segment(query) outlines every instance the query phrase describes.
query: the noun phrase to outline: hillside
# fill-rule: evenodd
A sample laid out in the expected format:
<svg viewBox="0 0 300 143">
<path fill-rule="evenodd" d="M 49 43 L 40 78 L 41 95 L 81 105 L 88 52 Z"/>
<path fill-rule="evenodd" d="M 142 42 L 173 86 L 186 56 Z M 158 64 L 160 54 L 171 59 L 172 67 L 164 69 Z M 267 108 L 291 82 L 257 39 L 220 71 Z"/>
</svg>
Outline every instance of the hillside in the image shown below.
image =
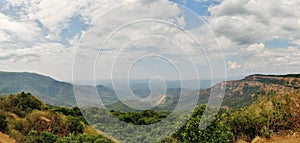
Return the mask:
<svg viewBox="0 0 300 143">
<path fill-rule="evenodd" d="M 11 138 L 7 135 L 0 132 L 0 143 L 15 143 L 15 140 Z"/>
<path fill-rule="evenodd" d="M 211 88 L 198 91 L 189 91 L 185 92 L 181 99 L 184 107 L 188 107 L 196 95 L 201 94 L 198 102 L 199 106 L 193 110 L 193 113 L 188 122 L 170 137 L 163 142 L 232 142 L 238 141 L 257 142 L 264 142 L 278 140 L 284 140 L 299 141 L 298 135 L 300 130 L 300 75 L 294 74 L 292 75 L 252 75 L 248 76 L 243 79 L 223 82 L 214 86 L 213 88 L 220 86 L 220 84 L 226 84 L 226 89 L 223 106 L 233 107 L 225 110 L 220 110 L 213 122 L 205 130 L 199 130 L 199 123 L 205 108 L 205 104 L 209 95 Z M 28 93 L 21 93 L 12 95 L 5 97 L 0 97 L 0 131 L 5 133 L 18 142 L 41 140 L 45 138 L 51 138 L 57 141 L 66 141 L 75 140 L 85 138 L 99 139 L 111 142 L 102 136 L 95 135 L 95 131 L 88 125 L 77 107 L 70 108 L 45 105 L 41 100 Z M 81 109 L 91 121 L 90 124 L 109 136 L 115 133 L 122 135 L 133 131 L 126 130 L 127 123 L 122 127 L 115 124 L 109 124 L 106 127 L 99 124 L 103 121 L 110 123 L 110 114 L 125 122 L 133 124 L 144 125 L 152 124 L 161 121 L 169 115 L 170 111 L 160 111 L 163 110 L 173 110 L 178 103 L 179 93 L 180 89 L 169 89 L 168 95 L 164 95 L 154 100 L 159 105 L 151 110 L 139 111 L 130 109 L 120 102 L 116 102 L 112 104 L 107 104 L 108 109 L 115 110 L 107 114 L 106 110 L 95 107 Z M 140 137 L 130 136 L 114 136 L 118 141 L 134 142 L 137 140 L 156 140 L 158 136 L 149 136 L 158 132 L 151 132 L 144 134 L 138 130 L 134 131 Z M 97 88 L 99 93 L 107 96 L 102 96 L 108 103 L 116 99 L 114 92 L 110 89 L 100 85 Z M 31 75 L 31 78 L 41 78 L 50 82 L 56 80 L 42 76 Z M 172 122 L 166 126 L 158 128 L 165 129 L 172 128 L 175 124 Z M 80 131 L 79 135 L 70 135 L 74 131 Z M 93 87 L 87 86 L 81 86 L 88 90 Z M 278 134 L 282 132 L 289 132 L 284 135 Z M 77 125 L 68 124 L 71 121 Z M 11 77 L 12 81 L 16 80 Z M 162 135 L 158 133 L 154 135 Z"/>
<path fill-rule="evenodd" d="M 212 88 L 216 88 L 222 84 L 225 84 L 226 87 L 222 105 L 222 108 L 240 108 L 249 105 L 257 99 L 261 95 L 273 95 L 287 93 L 287 92 L 300 90 L 300 74 L 276 75 L 262 75 L 256 74 L 258 75 L 251 75 L 239 80 L 228 81 L 217 84 L 211 88 L 205 89 L 198 91 L 190 91 L 184 90 L 183 97 L 181 101 L 186 105 L 182 109 L 188 108 L 191 100 L 195 99 L 199 93 L 198 105 L 205 104 L 208 102 L 209 97 L 211 93 Z M 170 110 L 174 109 L 178 102 L 180 94 L 180 89 L 168 89 L 167 93 L 168 97 L 164 103 L 153 109 L 156 110 Z M 135 111 L 118 102 L 108 106 L 109 110 L 110 109 L 122 111 Z"/>
<path fill-rule="evenodd" d="M 0 72 L 0 95 L 6 95 L 18 93 L 23 91 L 31 93 L 41 99 L 48 104 L 60 106 L 72 106 L 76 105 L 73 88 L 72 84 L 58 81 L 50 77 L 45 76 L 33 73 Z M 248 76 L 240 80 L 235 80 L 223 82 L 213 86 L 216 87 L 222 84 L 226 84 L 226 91 L 224 96 L 223 105 L 224 108 L 232 107 L 237 108 L 246 106 L 253 102 L 259 95 L 268 94 L 283 93 L 287 91 L 300 89 L 300 74 L 276 75 L 263 75 L 257 74 Z M 181 90 L 183 91 L 184 98 L 182 102 L 187 104 L 187 108 L 190 102 L 196 96 L 200 94 L 198 104 L 203 104 L 207 103 L 212 88 L 204 89 L 197 91 L 190 91 L 186 89 L 174 88 L 169 88 L 167 91 L 167 100 L 154 109 L 172 110 L 177 105 Z M 107 106 L 110 109 L 117 110 L 132 111 L 126 108 L 122 103 L 118 102 L 118 98 L 115 94 L 113 90 L 102 85 L 98 85 L 97 90 L 102 100 Z M 95 105 L 96 100 L 91 100 L 91 98 L 97 97 L 90 92 L 95 87 L 89 86 L 79 86 L 82 92 L 84 92 L 83 96 L 79 102 L 85 105 Z M 150 89 L 134 89 L 134 93 L 139 96 L 144 98 L 150 94 Z"/>
<path fill-rule="evenodd" d="M 76 102 L 73 89 L 73 85 L 69 83 L 65 82 L 61 82 L 54 79 L 50 77 L 37 74 L 33 73 L 23 72 L 22 73 L 16 72 L 0 72 L 0 95 L 7 96 L 7 95 L 19 93 L 23 91 L 31 93 L 36 96 L 42 100 L 46 103 L 51 105 L 62 106 L 73 106 L 77 105 Z M 117 102 L 119 98 L 115 94 L 113 90 L 102 85 L 97 85 L 97 95 L 94 95 L 93 91 L 94 87 L 92 86 L 76 85 L 76 88 L 80 89 L 80 91 L 85 92 L 81 94 L 85 97 L 79 98 L 81 99 L 80 103 L 86 105 L 96 105 L 96 100 L 91 99 L 98 96 L 98 93 L 101 97 L 101 100 L 106 104 L 111 104 Z M 147 97 L 150 93 L 150 89 L 138 89 L 133 92 L 142 97 Z M 178 96 L 182 89 L 178 88 L 168 89 L 167 94 L 171 96 Z M 187 91 L 185 88 L 183 91 Z"/>
<path fill-rule="evenodd" d="M 65 107 L 46 106 L 44 102 L 28 93 L 22 93 L 10 95 L 6 97 L 0 97 L 0 142 L 3 143 L 7 142 L 11 143 L 15 142 L 22 143 L 53 143 L 86 142 L 111 143 L 115 142 L 99 134 L 99 132 L 88 125 L 78 107 L 69 108 Z"/>
<path fill-rule="evenodd" d="M 231 107 L 238 108 L 243 107 L 250 104 L 257 99 L 258 96 L 267 94 L 268 95 L 272 95 L 288 92 L 295 90 L 299 90 L 300 88 L 300 74 L 277 75 L 262 75 L 256 74 L 258 75 L 251 75 L 244 78 L 240 80 L 236 80 L 228 81 L 220 83 L 221 84 L 225 84 L 226 88 L 225 93 L 223 100 L 223 106 L 226 107 Z M 203 90 L 200 90 L 200 95 L 199 104 L 201 104 L 206 103 L 210 94 L 211 90 L 211 88 Z"/>
<path fill-rule="evenodd" d="M 31 93 L 44 101 L 49 104 L 58 105 L 63 105 L 68 106 L 75 105 L 76 102 L 74 97 L 73 88 L 71 84 L 64 82 L 60 82 L 53 79 L 49 77 L 33 73 L 29 73 L 25 72 L 21 73 L 11 72 L 0 72 L 0 94 L 3 95 L 15 94 L 23 91 Z"/>
<path fill-rule="evenodd" d="M 254 142 L 285 142 L 290 143 L 299 141 L 300 117 L 300 91 L 294 91 L 293 90 L 283 93 L 274 93 L 273 95 L 263 94 L 259 95 L 255 100 L 242 108 L 233 108 L 225 110 L 220 110 L 213 120 L 205 129 L 199 130 L 200 120 L 206 117 L 202 115 L 207 106 L 203 105 L 200 105 L 194 109 L 192 114 L 183 126 L 168 138 L 167 138 L 159 143 L 201 142 L 226 143 L 230 143 L 234 142 L 239 143 Z M 182 122 L 178 121 L 165 122 L 169 124 L 162 126 L 153 127 L 147 132 L 140 130 L 132 130 L 131 125 L 129 124 L 117 124 L 108 119 L 112 119 L 104 113 L 101 109 L 94 108 L 84 111 L 89 119 L 94 123 L 96 128 L 115 135 L 117 139 L 123 142 L 141 142 L 145 141 L 154 142 L 163 132 L 167 128 L 173 128 L 173 125 Z M 161 121 L 168 116 L 170 112 L 160 111 L 147 110 L 143 111 L 128 112 L 112 111 L 110 112 L 119 119 L 125 122 L 137 125 L 146 125 Z M 101 124 L 104 120 L 108 125 Z M 181 113 L 177 116 L 179 117 L 184 114 Z"/>
<path fill-rule="evenodd" d="M 69 83 L 65 82 L 58 81 L 50 77 L 37 74 L 33 73 L 23 72 L 22 73 L 16 72 L 0 72 L 0 94 L 5 96 L 22 92 L 22 91 L 29 92 L 34 95 L 43 100 L 45 103 L 58 106 L 73 106 L 77 105 L 73 89 L 73 85 Z M 117 100 L 114 96 L 114 92 L 112 90 L 101 85 L 97 85 L 98 92 L 103 98 L 107 102 L 111 103 Z M 79 101 L 84 104 L 89 105 L 95 100 L 90 100 L 91 96 L 88 92 L 95 87 L 89 86 L 80 86 L 81 89 L 86 89 L 87 93 L 85 95 L 85 99 L 90 99 L 85 101 Z"/>
</svg>

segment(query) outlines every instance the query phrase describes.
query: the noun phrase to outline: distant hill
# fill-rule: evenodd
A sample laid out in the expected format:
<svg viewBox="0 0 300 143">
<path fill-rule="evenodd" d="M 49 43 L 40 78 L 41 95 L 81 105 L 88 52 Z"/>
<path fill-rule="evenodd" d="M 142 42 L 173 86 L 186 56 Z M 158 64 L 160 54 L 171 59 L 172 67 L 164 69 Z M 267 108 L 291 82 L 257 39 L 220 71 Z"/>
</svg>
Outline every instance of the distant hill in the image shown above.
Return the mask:
<svg viewBox="0 0 300 143">
<path fill-rule="evenodd" d="M 76 102 L 74 96 L 72 85 L 70 83 L 62 82 L 53 79 L 47 76 L 45 76 L 33 73 L 24 72 L 20 73 L 14 72 L 0 72 L 0 94 L 3 95 L 15 94 L 23 91 L 31 93 L 44 101 L 49 104 L 58 105 L 70 106 L 75 104 Z"/>
<path fill-rule="evenodd" d="M 198 104 L 207 104 L 212 88 L 220 87 L 221 84 L 225 84 L 225 92 L 222 104 L 222 108 L 240 108 L 249 105 L 257 99 L 261 95 L 275 96 L 275 95 L 287 93 L 293 91 L 300 91 L 300 74 L 275 75 L 268 75 L 254 74 L 256 75 L 251 75 L 239 80 L 233 80 L 219 83 L 210 88 L 199 90 L 201 91 L 195 91 L 185 92 L 183 98 L 182 102 L 186 105 L 182 109 L 189 107 L 189 103 L 199 95 Z M 173 109 L 178 102 L 178 98 L 179 94 L 173 94 L 176 96 L 168 96 L 166 103 L 160 105 L 157 109 Z M 121 107 L 118 103 L 116 107 Z"/>
<path fill-rule="evenodd" d="M 243 79 L 239 80 L 227 81 L 226 84 L 226 89 L 223 101 L 223 106 L 235 107 L 236 108 L 243 107 L 250 104 L 260 95 L 269 95 L 271 96 L 276 94 L 277 93 L 284 93 L 288 92 L 292 90 L 299 90 L 300 88 L 300 74 L 277 75 L 267 75 L 255 74 L 257 75 L 252 75 L 248 76 Z M 200 95 L 204 96 L 204 97 L 209 95 L 211 89 L 207 89 L 205 90 L 201 90 Z"/>
<path fill-rule="evenodd" d="M 76 100 L 74 95 L 73 86 L 72 84 L 65 82 L 61 82 L 54 79 L 50 77 L 34 73 L 22 72 L 0 72 L 0 94 L 5 96 L 22 92 L 22 91 L 29 92 L 41 99 L 48 104 L 59 106 L 72 106 L 76 105 Z M 110 89 L 100 85 L 96 86 L 100 95 L 101 94 L 107 102 L 113 102 L 117 100 L 112 96 L 115 93 Z M 83 88 L 90 89 L 95 87 L 89 86 L 82 86 Z M 89 105 L 89 101 L 85 101 L 84 103 Z M 88 99 L 90 98 L 86 97 Z"/>
<path fill-rule="evenodd" d="M 205 89 L 210 87 L 215 84 L 220 82 L 224 80 L 222 79 L 214 79 L 214 80 L 213 84 L 212 81 L 207 79 L 203 79 L 199 80 L 195 79 L 191 79 L 187 80 L 168 80 L 164 81 L 166 86 L 166 88 L 170 89 L 181 88 L 192 90 Z M 162 84 L 162 82 L 160 81 L 150 81 L 149 79 L 145 79 L 137 80 L 138 79 L 128 80 L 130 81 L 123 79 L 117 79 L 113 81 L 115 84 L 122 85 L 125 87 L 129 84 L 132 89 L 132 90 L 148 89 L 149 87 L 149 82 L 151 83 L 151 87 L 154 88 L 161 88 Z M 113 88 L 112 81 L 110 80 L 100 80 L 96 82 L 98 83 L 105 86 L 106 87 Z"/>
<path fill-rule="evenodd" d="M 34 73 L 22 72 L 0 72 L 0 95 L 5 96 L 22 92 L 22 91 L 29 92 L 36 96 L 45 102 L 45 103 L 57 106 L 73 106 L 77 105 L 73 89 L 73 85 L 69 83 L 65 82 L 58 81 L 50 77 Z M 99 93 L 100 97 L 104 104 L 110 104 L 118 102 L 118 98 L 113 90 L 109 88 L 102 85 L 97 85 L 97 93 L 93 93 L 93 89 L 96 87 L 90 86 L 80 85 L 76 85 L 77 88 L 80 88 L 83 96 L 79 102 L 84 105 L 89 105 L 89 106 L 97 104 L 96 99 L 91 99 L 97 97 Z M 146 89 L 137 89 L 134 93 L 142 97 L 146 97 L 151 93 Z M 180 87 L 175 89 L 167 89 L 167 94 L 169 95 L 178 96 L 181 91 Z M 183 92 L 188 91 L 185 89 L 183 89 Z"/>
<path fill-rule="evenodd" d="M 23 91 L 31 93 L 44 101 L 48 104 L 59 106 L 72 106 L 76 105 L 76 100 L 75 98 L 72 84 L 58 81 L 50 77 L 28 72 L 19 73 L 15 72 L 0 72 L 0 95 L 4 95 L 15 94 Z M 223 101 L 223 108 L 231 107 L 238 108 L 251 104 L 259 95 L 272 95 L 276 93 L 283 93 L 287 91 L 300 89 L 300 74 L 276 75 L 263 75 L 257 74 L 255 75 L 251 75 L 239 80 L 226 81 L 215 85 L 212 88 L 219 86 L 221 84 L 226 84 L 226 90 Z M 181 101 L 187 104 L 183 106 L 189 107 L 189 104 L 194 100 L 196 96 L 200 95 L 199 98 L 198 104 L 206 104 L 210 95 L 211 88 L 191 91 L 183 88 L 168 88 L 166 94 L 167 96 L 166 101 L 159 105 L 156 109 L 171 110 L 175 108 L 179 100 L 181 89 L 183 92 L 184 97 Z M 109 109 L 118 110 L 123 109 L 127 110 L 124 104 L 121 103 L 113 90 L 102 85 L 97 85 L 97 91 L 100 96 L 102 101 L 106 104 Z M 85 94 L 80 102 L 87 105 L 94 105 L 90 102 L 95 102 L 94 97 L 90 91 L 95 88 L 92 86 L 79 86 Z M 137 88 L 132 91 L 141 98 L 145 98 L 151 93 L 149 89 L 144 88 L 140 89 Z"/>
</svg>

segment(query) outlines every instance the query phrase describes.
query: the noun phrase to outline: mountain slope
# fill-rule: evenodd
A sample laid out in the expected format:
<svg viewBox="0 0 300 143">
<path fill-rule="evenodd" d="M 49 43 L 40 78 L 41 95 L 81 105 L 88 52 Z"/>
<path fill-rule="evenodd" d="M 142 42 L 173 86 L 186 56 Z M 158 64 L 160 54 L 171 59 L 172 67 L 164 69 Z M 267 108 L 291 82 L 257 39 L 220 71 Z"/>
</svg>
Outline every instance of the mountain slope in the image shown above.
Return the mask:
<svg viewBox="0 0 300 143">
<path fill-rule="evenodd" d="M 239 80 L 229 81 L 226 82 L 226 88 L 225 95 L 223 101 L 223 105 L 226 106 L 233 107 L 237 108 L 246 106 L 253 102 L 259 95 L 274 95 L 277 93 L 283 93 L 288 92 L 292 90 L 299 90 L 300 88 L 300 74 L 278 75 L 263 75 L 255 74 L 257 75 L 252 75 L 248 76 L 243 79 Z M 210 89 L 202 91 L 202 93 L 209 93 Z"/>
<path fill-rule="evenodd" d="M 70 83 L 62 82 L 57 81 L 49 77 L 33 73 L 23 72 L 24 73 L 10 72 L 0 72 L 0 94 L 3 95 L 15 94 L 24 91 L 29 92 L 41 99 L 47 103 L 57 105 L 61 105 L 70 106 L 75 104 L 76 102 L 74 97 L 73 88 L 71 84 Z"/>
<path fill-rule="evenodd" d="M 183 103 L 181 109 L 187 109 L 191 108 L 193 101 L 199 94 L 198 104 L 206 104 L 210 96 L 212 88 L 222 87 L 221 84 L 225 84 L 226 87 L 222 105 L 222 108 L 240 108 L 249 105 L 257 99 L 261 95 L 267 95 L 274 96 L 277 94 L 286 93 L 291 91 L 300 89 L 300 74 L 290 74 L 288 75 L 251 75 L 239 80 L 228 81 L 217 84 L 211 88 L 205 89 L 198 91 L 188 91 L 184 90 L 183 97 L 181 101 Z M 175 89 L 167 89 L 167 97 L 165 102 L 152 109 L 157 110 L 174 110 L 178 102 L 180 95 L 180 88 Z M 138 111 L 128 107 L 124 104 L 119 101 L 112 104 L 108 104 L 106 107 L 111 110 L 124 111 Z M 134 92 L 138 95 L 140 94 L 149 93 L 142 90 L 135 90 Z M 135 101 L 132 101 L 132 105 Z"/>
<path fill-rule="evenodd" d="M 59 106 L 72 106 L 76 105 L 76 100 L 74 95 L 73 86 L 72 84 L 65 82 L 61 82 L 54 79 L 50 77 L 37 74 L 33 73 L 23 72 L 22 73 L 16 72 L 0 72 L 0 95 L 5 95 L 5 96 L 22 92 L 22 91 L 29 92 L 41 99 L 48 104 Z M 116 101 L 113 90 L 110 89 L 101 85 L 97 86 L 98 93 L 95 93 L 101 95 L 105 101 L 111 103 Z M 80 86 L 81 89 L 86 89 L 87 94 L 86 92 L 83 99 L 87 101 L 79 101 L 85 105 L 89 105 L 96 100 L 90 99 L 96 97 L 89 92 L 96 87 L 90 86 Z"/>
<path fill-rule="evenodd" d="M 2 134 L 4 133 L 0 132 L 0 143 L 15 143 L 16 141 L 8 136 L 7 134 Z"/>
<path fill-rule="evenodd" d="M 21 73 L 13 72 L 0 72 L 0 95 L 6 95 L 18 93 L 23 91 L 31 93 L 49 104 L 60 106 L 72 106 L 76 105 L 76 100 L 75 98 L 72 84 L 58 81 L 49 77 L 33 73 L 29 73 L 25 72 Z M 300 90 L 300 74 L 276 75 L 261 75 L 257 74 L 248 76 L 243 79 L 224 82 L 217 84 L 212 88 L 220 86 L 222 84 L 226 84 L 226 91 L 223 100 L 223 107 L 232 107 L 236 108 L 243 107 L 251 103 L 260 95 L 264 94 L 273 95 L 276 93 L 283 93 L 287 91 L 296 90 Z M 181 101 L 185 103 L 188 108 L 190 101 L 196 98 L 194 97 L 200 94 L 198 104 L 203 104 L 207 103 L 211 90 L 211 88 L 193 91 L 189 91 L 185 89 L 176 88 L 172 89 L 167 89 L 167 97 L 165 102 L 158 108 L 172 110 L 177 105 L 181 90 L 183 90 L 185 98 Z M 97 85 L 97 91 L 96 96 L 91 96 L 92 93 L 88 93 L 95 87 L 91 86 L 82 86 L 84 93 L 82 99 L 85 99 L 81 103 L 88 105 L 95 100 L 90 98 L 98 97 L 98 93 L 101 97 L 101 100 L 110 107 L 114 106 L 119 108 L 111 108 L 113 109 L 126 108 L 118 102 L 118 98 L 115 94 L 113 90 L 101 85 Z M 150 94 L 150 91 L 142 89 L 135 89 L 134 93 L 143 97 Z"/>
</svg>

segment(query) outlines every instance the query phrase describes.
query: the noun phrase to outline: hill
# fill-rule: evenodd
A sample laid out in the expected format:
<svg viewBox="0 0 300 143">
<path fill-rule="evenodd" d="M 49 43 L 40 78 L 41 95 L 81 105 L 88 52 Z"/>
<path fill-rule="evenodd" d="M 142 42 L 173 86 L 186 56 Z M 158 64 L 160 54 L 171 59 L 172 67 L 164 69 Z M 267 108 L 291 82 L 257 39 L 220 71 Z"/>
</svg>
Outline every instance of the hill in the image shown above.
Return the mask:
<svg viewBox="0 0 300 143">
<path fill-rule="evenodd" d="M 223 83 L 225 86 L 225 92 L 222 105 L 222 108 L 240 108 L 249 105 L 257 99 L 261 95 L 273 95 L 286 93 L 291 91 L 300 90 L 300 74 L 276 75 L 268 75 L 254 74 L 256 75 L 251 75 L 239 80 L 235 80 L 223 82 L 217 84 L 210 88 L 197 91 L 190 91 L 184 90 L 183 97 L 181 101 L 186 105 L 181 109 L 189 108 L 190 103 L 192 102 L 191 100 L 195 99 L 198 94 L 199 96 L 198 101 L 198 105 L 205 104 L 207 103 L 212 90 L 212 88 L 220 88 Z M 167 92 L 168 97 L 164 103 L 153 109 L 156 110 L 170 110 L 174 109 L 178 102 L 180 94 L 180 89 L 169 89 Z M 120 102 L 118 102 L 108 106 L 109 109 L 117 110 L 122 111 L 135 111 L 128 108 Z"/>
<path fill-rule="evenodd" d="M 251 75 L 239 80 L 228 81 L 217 84 L 211 88 L 192 91 L 182 88 L 171 88 L 167 89 L 167 96 L 166 101 L 154 109 L 173 110 L 178 102 L 180 95 L 182 89 L 184 97 L 182 102 L 187 104 L 184 106 L 188 107 L 194 97 L 200 95 L 199 98 L 198 104 L 203 104 L 207 103 L 212 88 L 220 86 L 221 84 L 225 84 L 226 88 L 223 103 L 224 108 L 232 107 L 237 108 L 243 107 L 252 103 L 259 95 L 268 94 L 283 93 L 287 91 L 300 89 L 300 74 L 276 75 L 268 75 L 254 74 L 256 75 Z M 65 82 L 58 81 L 50 77 L 32 73 L 22 72 L 24 73 L 8 72 L 0 72 L 0 95 L 6 95 L 18 93 L 23 91 L 31 93 L 41 99 L 48 104 L 60 106 L 74 106 L 76 103 L 72 84 Z M 102 100 L 110 109 L 117 110 L 126 109 L 123 111 L 132 111 L 119 101 L 113 90 L 102 85 L 97 86 L 97 93 L 91 93 L 93 86 L 87 86 L 77 85 L 84 93 L 79 102 L 85 105 L 93 105 L 96 100 L 90 99 L 98 96 L 91 96 L 94 94 L 99 94 Z M 134 89 L 133 92 L 140 97 L 145 98 L 152 92 L 147 88 L 142 88 L 140 89 Z"/>
<path fill-rule="evenodd" d="M 0 72 L 0 95 L 7 96 L 11 94 L 19 93 L 23 91 L 28 92 L 36 96 L 48 104 L 58 106 L 73 106 L 77 105 L 73 89 L 73 85 L 69 83 L 65 82 L 58 81 L 50 77 L 34 73 L 22 72 Z M 99 93 L 100 97 L 104 104 L 111 104 L 117 102 L 119 98 L 115 94 L 113 90 L 109 88 L 102 85 L 97 85 L 96 87 L 98 93 L 93 93 L 95 87 L 91 86 L 83 85 L 75 85 L 80 91 L 85 93 L 80 94 L 85 97 L 79 97 L 81 105 L 93 105 L 97 104 L 95 99 L 91 99 L 97 97 Z M 147 97 L 150 93 L 150 89 L 138 89 L 133 92 L 142 97 Z M 171 96 L 178 96 L 182 89 L 178 88 L 168 89 L 167 94 Z M 186 92 L 186 89 L 182 90 Z"/>
<path fill-rule="evenodd" d="M 13 94 L 6 97 L 0 97 L 0 142 L 7 142 L 30 143 L 52 143 L 87 142 L 95 142 L 112 143 L 115 142 L 99 134 L 99 132 L 95 130 L 90 126 L 89 126 L 81 113 L 79 108 L 77 107 L 70 108 L 64 107 L 46 106 L 44 102 L 28 93 L 23 92 L 18 94 Z"/>
<path fill-rule="evenodd" d="M 12 139 L 7 135 L 0 132 L 0 143 L 15 143 L 15 140 Z"/>
<path fill-rule="evenodd" d="M 3 95 L 15 94 L 24 91 L 29 92 L 46 102 L 46 103 L 56 105 L 66 105 L 68 106 L 75 105 L 76 102 L 74 97 L 73 88 L 71 84 L 65 82 L 61 82 L 53 79 L 47 76 L 40 75 L 38 74 L 25 72 L 21 73 L 13 72 L 0 72 L 0 94 Z"/>
<path fill-rule="evenodd" d="M 227 108 L 229 107 L 238 108 L 246 106 L 250 104 L 257 99 L 258 95 L 273 95 L 281 93 L 289 92 L 291 91 L 300 89 L 300 74 L 277 75 L 268 75 L 254 74 L 256 75 L 251 75 L 239 80 L 228 81 L 217 84 L 211 88 L 200 90 L 199 104 L 204 104 L 207 102 L 212 89 L 213 88 L 221 87 L 221 84 L 225 85 L 225 92 L 222 105 Z"/>
<path fill-rule="evenodd" d="M 207 101 L 212 88 L 216 88 L 226 84 L 223 106 L 231 107 L 224 110 L 220 110 L 214 121 L 204 130 L 199 130 L 198 126 L 206 105 L 201 105 L 194 109 L 192 116 L 184 126 L 164 142 L 198 142 L 202 141 L 211 142 L 232 142 L 242 140 L 249 142 L 259 136 L 261 142 L 274 138 L 283 137 L 276 135 L 280 132 L 292 131 L 288 135 L 298 134 L 300 127 L 300 114 L 299 110 L 300 104 L 300 75 L 296 74 L 282 75 L 259 75 L 257 74 L 248 76 L 240 80 L 229 81 L 220 83 L 211 88 L 195 91 L 186 91 L 181 98 L 179 95 L 180 88 L 176 89 L 169 89 L 169 92 L 161 98 L 156 99 L 154 103 L 159 104 L 154 110 L 172 110 L 178 103 L 179 97 L 187 108 L 196 96 L 201 95 L 197 104 L 205 104 Z M 23 93 L 12 95 L 5 97 L 0 97 L 0 119 L 1 127 L 7 123 L 10 125 L 0 130 L 14 139 L 18 141 L 28 140 L 31 141 L 34 139 L 40 140 L 44 137 L 68 141 L 72 139 L 86 138 L 85 132 L 79 136 L 68 135 L 73 129 L 78 130 L 72 126 L 63 126 L 75 117 L 87 130 L 93 130 L 88 125 L 77 108 L 54 107 L 45 105 L 42 101 L 30 94 Z M 115 101 L 116 97 L 112 89 L 99 85 L 97 87 L 99 93 L 107 96 L 102 97 L 108 103 L 115 102 L 112 104 L 107 104 L 112 114 L 121 120 L 128 123 L 145 125 L 154 123 L 163 120 L 169 113 L 169 111 L 154 111 L 148 110 L 140 112 L 135 110 L 129 110 L 125 105 L 121 105 L 122 102 Z M 100 129 L 106 133 L 113 133 L 121 131 L 119 126 L 112 124 L 107 128 L 101 128 L 100 124 L 96 124 L 98 120 L 102 121 L 107 120 L 105 114 L 101 114 L 105 109 L 99 109 L 95 110 L 91 107 L 83 110 L 92 121 L 92 125 Z M 48 77 L 37 75 L 31 75 L 30 80 L 42 78 L 40 83 L 47 82 L 56 81 Z M 51 128 L 51 133 L 48 132 L 48 124 L 46 127 L 40 122 L 47 123 L 52 121 Z M 131 136 L 126 136 L 121 140 L 132 141 L 136 138 Z M 20 80 L 12 78 L 5 79 L 13 81 Z M 90 86 L 80 86 L 89 90 Z M 141 138 L 146 139 L 147 135 L 141 135 Z M 165 127 L 170 128 L 173 123 Z M 33 84 L 29 81 L 23 83 Z M 55 95 L 53 99 L 59 99 Z M 119 109 L 124 112 L 115 111 Z M 48 88 L 41 85 L 39 87 Z M 3 81 L 0 83 L 5 85 Z"/>
<path fill-rule="evenodd" d="M 69 83 L 65 82 L 58 81 L 50 77 L 34 73 L 22 72 L 0 72 L 0 95 L 7 96 L 11 94 L 21 93 L 22 91 L 29 92 L 44 101 L 45 103 L 57 106 L 73 106 L 77 105 L 73 89 L 73 85 Z M 114 93 L 112 90 L 101 85 L 97 85 L 98 92 L 109 104 L 117 100 L 113 97 Z M 95 87 L 89 86 L 80 86 L 81 89 L 86 89 L 87 92 Z M 88 100 L 86 101 L 79 101 L 84 104 L 90 105 L 93 100 Z M 90 94 L 85 94 L 87 99 L 89 99 Z"/>
</svg>

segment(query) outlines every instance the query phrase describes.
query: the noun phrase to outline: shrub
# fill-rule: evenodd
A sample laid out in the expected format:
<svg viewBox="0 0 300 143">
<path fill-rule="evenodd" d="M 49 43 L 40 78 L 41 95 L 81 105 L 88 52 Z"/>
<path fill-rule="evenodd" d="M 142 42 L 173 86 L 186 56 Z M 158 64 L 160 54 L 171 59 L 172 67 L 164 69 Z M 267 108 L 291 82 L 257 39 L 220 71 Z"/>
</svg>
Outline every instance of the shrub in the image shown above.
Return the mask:
<svg viewBox="0 0 300 143">
<path fill-rule="evenodd" d="M 6 106 L 5 106 L 6 108 L 5 109 L 12 112 L 21 117 L 24 117 L 33 110 L 35 109 L 40 110 L 44 109 L 45 106 L 40 100 L 33 96 L 29 93 L 22 92 L 22 93 L 16 95 L 12 95 L 8 96 L 5 102 Z"/>
<path fill-rule="evenodd" d="M 67 121 L 66 126 L 69 132 L 70 133 L 74 133 L 75 135 L 81 133 L 83 133 L 84 129 L 84 127 L 82 123 L 79 121 L 81 120 L 75 117 L 69 116 L 68 117 Z"/>
<path fill-rule="evenodd" d="M 229 114 L 227 112 L 223 113 L 219 112 L 215 118 L 205 129 L 201 129 L 201 131 L 199 127 L 201 118 L 207 118 L 202 116 L 202 115 L 205 109 L 205 106 L 201 106 L 197 108 L 196 108 L 193 113 L 191 117 L 188 121 L 177 133 L 173 135 L 176 138 L 181 142 L 206 142 L 217 143 L 221 142 L 226 143 L 233 142 L 234 137 L 232 131 L 231 127 L 226 124 L 226 120 L 223 120 L 223 118 L 228 118 Z"/>
<path fill-rule="evenodd" d="M 94 135 L 82 134 L 74 135 L 76 134 L 71 134 L 68 136 L 63 138 L 59 138 L 56 143 L 68 143 L 72 142 L 73 143 L 78 143 L 76 142 L 81 143 L 85 142 L 88 143 L 112 143 L 114 142 L 106 138 L 101 135 Z"/>
<path fill-rule="evenodd" d="M 23 134 L 16 130 L 13 129 L 9 131 L 9 133 L 10 137 L 11 137 L 17 141 L 15 142 L 25 142 L 25 138 Z"/>
<path fill-rule="evenodd" d="M 7 118 L 6 120 L 6 115 L 0 112 L 0 131 L 2 132 L 6 132 L 7 131 L 8 123 Z"/>
<path fill-rule="evenodd" d="M 39 133 L 33 130 L 26 136 L 26 141 L 24 142 L 29 143 L 52 143 L 56 142 L 56 141 L 58 138 L 58 136 L 50 132 L 43 132 Z"/>
</svg>

